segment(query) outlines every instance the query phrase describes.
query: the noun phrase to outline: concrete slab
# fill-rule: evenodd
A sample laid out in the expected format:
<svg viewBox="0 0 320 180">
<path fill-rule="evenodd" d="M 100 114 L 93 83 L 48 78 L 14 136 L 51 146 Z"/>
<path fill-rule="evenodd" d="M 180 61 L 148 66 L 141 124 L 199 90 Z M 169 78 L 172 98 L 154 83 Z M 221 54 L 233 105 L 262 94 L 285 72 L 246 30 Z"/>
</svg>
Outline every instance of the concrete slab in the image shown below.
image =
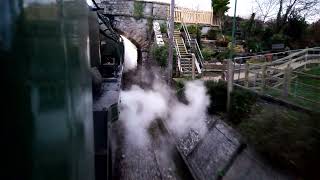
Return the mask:
<svg viewBox="0 0 320 180">
<path fill-rule="evenodd" d="M 240 142 L 226 126 L 224 123 L 219 122 L 209 131 L 202 141 L 192 153 L 186 158 L 191 168 L 193 168 L 194 172 L 199 180 L 204 180 L 217 179 L 224 169 L 228 164 L 240 146 Z"/>
</svg>

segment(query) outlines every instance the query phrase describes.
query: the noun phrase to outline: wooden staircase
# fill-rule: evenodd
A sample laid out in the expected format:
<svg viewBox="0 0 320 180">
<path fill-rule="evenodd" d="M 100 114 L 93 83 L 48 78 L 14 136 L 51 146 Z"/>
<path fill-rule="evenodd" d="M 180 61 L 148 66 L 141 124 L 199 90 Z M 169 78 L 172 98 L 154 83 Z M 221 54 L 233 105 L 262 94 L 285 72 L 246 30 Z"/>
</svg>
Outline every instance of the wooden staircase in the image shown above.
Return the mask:
<svg viewBox="0 0 320 180">
<path fill-rule="evenodd" d="M 181 71 L 183 75 L 191 75 L 192 73 L 192 54 L 188 52 L 187 48 L 186 47 L 185 43 L 181 35 L 181 32 L 175 30 L 174 33 L 174 40 L 177 54 L 180 61 L 179 63 L 178 61 L 178 66 L 180 66 L 180 71 Z M 197 69 L 196 72 L 197 74 Z"/>
</svg>

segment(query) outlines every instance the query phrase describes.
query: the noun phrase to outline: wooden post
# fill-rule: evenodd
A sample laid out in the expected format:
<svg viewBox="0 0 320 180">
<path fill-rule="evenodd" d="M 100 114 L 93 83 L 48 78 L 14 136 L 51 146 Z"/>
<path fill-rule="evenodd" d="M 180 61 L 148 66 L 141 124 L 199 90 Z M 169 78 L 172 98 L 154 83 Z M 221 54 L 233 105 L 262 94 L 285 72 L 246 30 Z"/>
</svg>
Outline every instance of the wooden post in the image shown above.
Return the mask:
<svg viewBox="0 0 320 180">
<path fill-rule="evenodd" d="M 247 87 L 248 89 L 249 85 L 249 64 L 250 63 L 246 62 L 245 67 L 245 87 Z"/>
<path fill-rule="evenodd" d="M 240 66 L 238 72 L 239 70 L 238 75 L 238 79 L 237 80 L 239 81 L 241 77 L 240 78 L 241 72 L 241 66 L 242 64 L 240 62 Z"/>
<path fill-rule="evenodd" d="M 234 68 L 233 63 L 231 59 L 229 59 L 228 62 L 228 77 L 227 81 L 228 79 L 227 86 L 227 110 L 228 114 L 230 113 L 231 105 L 231 94 L 233 90 L 233 83 L 234 75 L 233 70 Z"/>
<path fill-rule="evenodd" d="M 285 70 L 284 78 L 283 89 L 283 95 L 284 97 L 288 97 L 289 95 L 290 89 L 291 73 L 291 68 L 288 64 L 288 66 Z"/>
<path fill-rule="evenodd" d="M 258 73 L 254 73 L 254 78 L 253 87 L 256 88 L 257 74 Z"/>
<path fill-rule="evenodd" d="M 192 78 L 194 81 L 195 77 L 195 58 L 196 60 L 195 55 L 196 54 L 192 53 L 192 63 L 191 61 L 192 65 Z"/>
<path fill-rule="evenodd" d="M 305 61 L 304 70 L 307 70 L 307 66 L 308 56 L 308 51 L 305 55 Z"/>
<path fill-rule="evenodd" d="M 262 68 L 262 78 L 261 89 L 261 93 L 264 93 L 266 86 L 266 68 L 267 70 L 266 65 L 263 65 Z"/>
<path fill-rule="evenodd" d="M 174 44 L 173 39 L 174 41 L 174 16 L 175 0 L 171 0 L 170 9 L 170 17 L 169 22 L 170 26 L 169 31 L 169 42 L 168 59 L 167 76 L 168 79 L 167 80 L 169 85 L 171 84 L 172 76 L 173 58 L 173 54 Z"/>
</svg>

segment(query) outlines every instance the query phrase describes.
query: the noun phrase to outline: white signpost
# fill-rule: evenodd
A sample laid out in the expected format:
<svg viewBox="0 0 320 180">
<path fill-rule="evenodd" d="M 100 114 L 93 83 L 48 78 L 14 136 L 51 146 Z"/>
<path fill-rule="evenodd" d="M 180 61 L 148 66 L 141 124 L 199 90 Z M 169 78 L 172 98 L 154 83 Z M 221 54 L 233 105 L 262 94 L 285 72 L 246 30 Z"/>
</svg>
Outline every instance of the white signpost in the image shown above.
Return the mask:
<svg viewBox="0 0 320 180">
<path fill-rule="evenodd" d="M 161 33 L 160 26 L 159 22 L 155 21 L 153 24 L 153 28 L 155 35 L 155 40 L 157 45 L 160 46 L 164 46 L 165 44 L 163 40 L 162 34 Z"/>
</svg>

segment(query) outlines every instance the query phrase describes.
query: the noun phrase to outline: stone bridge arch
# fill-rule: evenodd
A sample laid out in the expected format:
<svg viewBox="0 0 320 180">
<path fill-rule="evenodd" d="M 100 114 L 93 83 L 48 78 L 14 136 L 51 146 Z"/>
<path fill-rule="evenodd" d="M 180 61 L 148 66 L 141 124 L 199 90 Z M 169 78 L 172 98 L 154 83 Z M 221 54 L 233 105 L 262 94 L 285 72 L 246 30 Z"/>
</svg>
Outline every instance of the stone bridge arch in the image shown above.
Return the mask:
<svg viewBox="0 0 320 180">
<path fill-rule="evenodd" d="M 149 52 L 151 44 L 154 42 L 153 35 L 153 28 L 152 30 L 153 21 L 157 20 L 161 23 L 166 23 L 167 19 L 167 15 L 169 10 L 170 4 L 165 3 L 153 2 L 138 1 L 130 0 L 101 0 L 100 7 L 104 7 L 104 13 L 108 15 L 113 17 L 113 25 L 116 31 L 120 34 L 124 36 L 128 39 L 134 44 L 135 44 L 138 50 L 138 63 L 143 65 L 148 63 Z"/>
</svg>

